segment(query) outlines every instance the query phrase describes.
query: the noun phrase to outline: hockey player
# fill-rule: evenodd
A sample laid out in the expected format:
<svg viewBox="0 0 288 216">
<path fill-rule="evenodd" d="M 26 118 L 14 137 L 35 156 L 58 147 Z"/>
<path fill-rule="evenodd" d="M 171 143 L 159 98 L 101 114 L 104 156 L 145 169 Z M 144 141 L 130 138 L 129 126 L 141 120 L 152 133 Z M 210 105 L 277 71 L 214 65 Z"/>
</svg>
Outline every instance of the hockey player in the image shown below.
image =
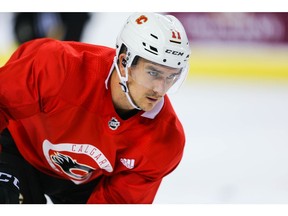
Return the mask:
<svg viewBox="0 0 288 216">
<path fill-rule="evenodd" d="M 185 31 L 178 19 L 172 16 L 153 13 L 135 13 L 130 16 L 117 38 L 116 49 L 77 42 L 64 42 L 46 38 L 29 41 L 18 48 L 6 64 L 0 70 L 0 127 L 1 133 L 0 174 L 0 203 L 47 203 L 44 194 L 49 196 L 53 203 L 97 203 L 101 204 L 126 203 L 152 203 L 163 178 L 173 171 L 181 161 L 185 140 L 184 130 L 174 111 L 166 93 L 177 90 L 187 74 L 190 49 Z"/>
</svg>

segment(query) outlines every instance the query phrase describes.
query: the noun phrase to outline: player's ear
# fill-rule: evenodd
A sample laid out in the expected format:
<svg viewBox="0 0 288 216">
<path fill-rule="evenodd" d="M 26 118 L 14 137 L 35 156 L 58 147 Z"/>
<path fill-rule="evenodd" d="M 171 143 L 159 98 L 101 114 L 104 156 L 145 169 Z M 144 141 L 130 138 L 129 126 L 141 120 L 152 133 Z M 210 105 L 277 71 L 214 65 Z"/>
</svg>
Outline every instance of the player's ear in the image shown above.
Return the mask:
<svg viewBox="0 0 288 216">
<path fill-rule="evenodd" d="M 122 76 L 123 75 L 124 77 L 125 73 L 125 69 L 127 65 L 126 56 L 126 54 L 125 53 L 121 53 L 118 58 L 119 60 L 119 62 L 118 65 Z"/>
<path fill-rule="evenodd" d="M 125 58 L 124 57 L 122 61 L 122 65 L 125 69 L 127 62 Z"/>
</svg>

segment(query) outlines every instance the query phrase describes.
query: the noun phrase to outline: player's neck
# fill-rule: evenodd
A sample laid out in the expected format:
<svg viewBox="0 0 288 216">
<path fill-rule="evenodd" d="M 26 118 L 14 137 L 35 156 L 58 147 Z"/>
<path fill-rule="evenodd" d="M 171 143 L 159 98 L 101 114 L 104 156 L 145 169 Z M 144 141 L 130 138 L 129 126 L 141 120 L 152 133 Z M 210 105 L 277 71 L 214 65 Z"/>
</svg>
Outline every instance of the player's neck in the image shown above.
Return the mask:
<svg viewBox="0 0 288 216">
<path fill-rule="evenodd" d="M 138 113 L 139 110 L 135 109 L 131 110 L 126 111 L 128 110 L 115 109 L 117 113 L 121 118 L 121 119 L 126 120 Z"/>
</svg>

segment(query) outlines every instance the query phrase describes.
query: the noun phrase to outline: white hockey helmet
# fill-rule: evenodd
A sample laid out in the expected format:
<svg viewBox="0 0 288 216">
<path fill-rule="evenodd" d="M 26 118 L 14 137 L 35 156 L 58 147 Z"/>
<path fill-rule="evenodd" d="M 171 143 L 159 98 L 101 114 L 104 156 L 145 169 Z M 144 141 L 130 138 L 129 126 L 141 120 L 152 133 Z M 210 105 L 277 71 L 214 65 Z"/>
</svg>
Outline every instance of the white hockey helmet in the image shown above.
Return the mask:
<svg viewBox="0 0 288 216">
<path fill-rule="evenodd" d="M 181 73 L 176 82 L 169 89 L 167 93 L 176 92 L 187 76 L 188 70 L 190 51 L 190 45 L 184 28 L 179 20 L 175 17 L 171 15 L 166 15 L 154 13 L 134 13 L 128 18 L 117 38 L 116 45 L 116 55 L 114 60 L 114 64 L 117 70 L 118 75 L 120 79 L 120 83 L 131 105 L 136 109 L 140 109 L 133 101 L 129 93 L 129 89 L 127 85 L 128 77 L 129 77 L 127 68 L 131 66 L 135 57 L 139 56 L 149 61 L 172 68 L 181 69 Z M 121 76 L 116 62 L 123 45 L 127 48 L 126 56 L 125 77 Z"/>
<path fill-rule="evenodd" d="M 173 68 L 183 68 L 187 67 L 190 51 L 189 42 L 185 30 L 180 21 L 175 17 L 171 15 L 165 15 L 154 13 L 133 13 L 128 19 L 117 38 L 116 47 L 116 55 L 118 56 L 123 43 L 128 49 L 127 56 L 127 66 L 130 67 L 136 55 L 153 62 Z"/>
</svg>

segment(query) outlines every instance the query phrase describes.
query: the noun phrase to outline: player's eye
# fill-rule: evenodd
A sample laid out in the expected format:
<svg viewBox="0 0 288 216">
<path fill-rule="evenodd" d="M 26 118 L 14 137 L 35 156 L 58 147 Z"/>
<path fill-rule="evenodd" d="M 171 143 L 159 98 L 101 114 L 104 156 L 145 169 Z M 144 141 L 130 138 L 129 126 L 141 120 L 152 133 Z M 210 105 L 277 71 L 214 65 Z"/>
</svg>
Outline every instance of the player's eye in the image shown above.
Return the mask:
<svg viewBox="0 0 288 216">
<path fill-rule="evenodd" d="M 159 72 L 155 71 L 148 71 L 148 73 L 150 76 L 157 77 L 159 76 Z"/>
<path fill-rule="evenodd" d="M 180 71 L 179 73 L 176 73 L 172 74 L 166 78 L 169 80 L 171 80 L 178 79 L 181 73 Z"/>
</svg>

